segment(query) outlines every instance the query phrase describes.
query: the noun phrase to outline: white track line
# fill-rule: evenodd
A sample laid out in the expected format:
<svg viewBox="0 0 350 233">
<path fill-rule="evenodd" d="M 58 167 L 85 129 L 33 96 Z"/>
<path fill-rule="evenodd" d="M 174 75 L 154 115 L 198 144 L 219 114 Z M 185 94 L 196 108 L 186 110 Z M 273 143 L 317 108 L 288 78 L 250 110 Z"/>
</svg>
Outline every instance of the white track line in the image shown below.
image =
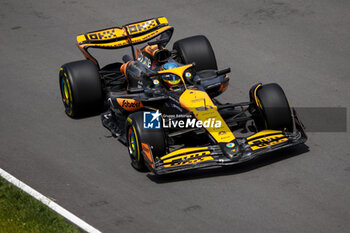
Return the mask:
<svg viewBox="0 0 350 233">
<path fill-rule="evenodd" d="M 87 232 L 92 233 L 101 233 L 101 232 L 73 214 L 46 197 L 27 185 L 16 178 L 2 169 L 0 167 L 0 176 L 2 177 L 14 185 L 30 195 L 44 204 L 71 222 Z"/>
</svg>

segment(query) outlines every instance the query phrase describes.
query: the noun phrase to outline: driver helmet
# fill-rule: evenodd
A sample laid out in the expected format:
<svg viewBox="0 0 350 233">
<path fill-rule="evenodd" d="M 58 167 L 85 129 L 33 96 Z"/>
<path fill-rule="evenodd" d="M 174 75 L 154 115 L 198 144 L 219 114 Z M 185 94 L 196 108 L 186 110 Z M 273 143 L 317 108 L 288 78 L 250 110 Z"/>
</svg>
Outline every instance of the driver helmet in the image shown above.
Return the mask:
<svg viewBox="0 0 350 233">
<path fill-rule="evenodd" d="M 180 84 L 181 84 L 181 78 L 179 76 L 172 74 L 166 74 L 162 76 L 162 78 L 165 83 L 168 87 L 172 87 L 177 86 Z M 170 62 L 163 65 L 162 64 L 161 70 L 165 70 L 172 69 L 179 67 L 180 66 L 176 63 L 174 62 Z"/>
</svg>

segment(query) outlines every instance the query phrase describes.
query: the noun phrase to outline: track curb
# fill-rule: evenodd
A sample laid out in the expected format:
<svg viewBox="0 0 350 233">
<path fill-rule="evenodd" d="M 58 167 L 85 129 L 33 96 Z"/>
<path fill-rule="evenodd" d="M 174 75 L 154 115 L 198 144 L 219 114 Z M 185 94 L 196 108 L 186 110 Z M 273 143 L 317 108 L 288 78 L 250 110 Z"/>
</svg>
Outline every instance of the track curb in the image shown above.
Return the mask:
<svg viewBox="0 0 350 233">
<path fill-rule="evenodd" d="M 62 207 L 56 203 L 40 193 L 10 174 L 4 170 L 0 168 L 0 176 L 12 184 L 28 194 L 47 206 L 55 212 L 83 230 L 89 233 L 101 233 L 101 232 L 78 217 Z"/>
</svg>

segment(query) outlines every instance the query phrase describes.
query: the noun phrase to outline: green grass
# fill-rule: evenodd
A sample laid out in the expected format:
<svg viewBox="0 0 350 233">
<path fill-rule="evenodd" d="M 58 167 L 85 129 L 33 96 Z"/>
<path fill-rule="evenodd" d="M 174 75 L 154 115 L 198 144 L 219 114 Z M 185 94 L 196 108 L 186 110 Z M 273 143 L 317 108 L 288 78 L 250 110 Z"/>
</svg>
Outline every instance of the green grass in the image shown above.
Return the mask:
<svg viewBox="0 0 350 233">
<path fill-rule="evenodd" d="M 52 233 L 76 233 L 80 232 L 76 226 L 68 224 L 64 218 L 54 212 L 46 206 L 21 190 L 6 181 L 0 177 L 0 233 Z"/>
</svg>

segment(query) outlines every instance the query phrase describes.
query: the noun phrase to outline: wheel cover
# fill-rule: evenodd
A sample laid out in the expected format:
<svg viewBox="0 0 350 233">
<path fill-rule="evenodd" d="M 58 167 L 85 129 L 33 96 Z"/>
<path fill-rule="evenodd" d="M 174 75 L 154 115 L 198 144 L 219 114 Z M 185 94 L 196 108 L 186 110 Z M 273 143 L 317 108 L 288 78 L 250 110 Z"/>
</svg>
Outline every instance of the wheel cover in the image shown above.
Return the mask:
<svg viewBox="0 0 350 233">
<path fill-rule="evenodd" d="M 68 115 L 72 115 L 73 111 L 73 103 L 72 92 L 71 90 L 69 81 L 66 73 L 63 73 L 64 76 L 61 79 L 61 90 L 62 100 L 64 105 L 66 109 L 66 111 Z"/>
<path fill-rule="evenodd" d="M 69 104 L 69 93 L 67 84 L 65 79 L 62 79 L 62 88 L 63 92 L 62 94 L 64 103 Z"/>
<path fill-rule="evenodd" d="M 138 157 L 138 153 L 137 149 L 138 149 L 137 143 L 137 139 L 136 139 L 134 130 L 132 128 L 134 127 L 130 127 L 128 133 L 129 150 L 130 155 L 132 155 L 132 157 L 136 160 Z"/>
</svg>

